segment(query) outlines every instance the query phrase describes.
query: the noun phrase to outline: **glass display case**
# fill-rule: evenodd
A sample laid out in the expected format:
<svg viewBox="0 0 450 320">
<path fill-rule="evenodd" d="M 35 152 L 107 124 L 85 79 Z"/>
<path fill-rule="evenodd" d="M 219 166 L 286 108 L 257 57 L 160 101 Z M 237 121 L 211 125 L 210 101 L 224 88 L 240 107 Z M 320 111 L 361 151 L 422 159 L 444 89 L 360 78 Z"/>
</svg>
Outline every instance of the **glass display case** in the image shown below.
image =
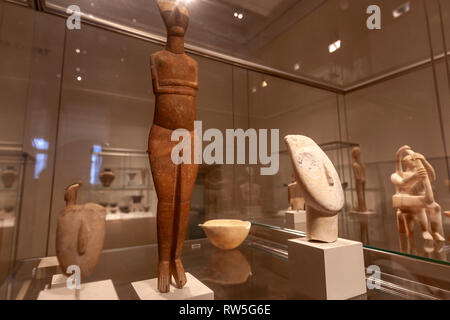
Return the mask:
<svg viewBox="0 0 450 320">
<path fill-rule="evenodd" d="M 0 142 L 0 176 L 1 180 L 0 191 L 0 281 L 3 282 L 8 276 L 16 265 L 18 232 L 20 223 L 22 196 L 23 191 L 24 175 L 26 168 L 33 160 L 27 153 L 22 152 L 21 145 L 3 142 Z"/>
<path fill-rule="evenodd" d="M 186 35 L 186 53 L 198 62 L 200 87 L 196 99 L 196 119 L 202 122 L 203 133 L 210 128 L 225 135 L 228 130 L 278 130 L 278 145 L 266 149 L 279 164 L 275 175 L 261 175 L 262 163 L 250 163 L 250 138 L 245 141 L 245 163 L 200 163 L 191 203 L 185 258 L 190 272 L 213 288 L 218 299 L 290 298 L 283 288 L 287 286 L 287 239 L 305 237 L 306 225 L 292 227 L 285 216 L 289 209 L 288 186 L 293 180 L 293 166 L 283 138 L 288 135 L 309 136 L 325 151 L 339 174 L 344 193 L 344 208 L 338 215 L 339 237 L 363 243 L 366 266 L 379 265 L 388 289 L 388 281 L 417 293 L 401 297 L 447 299 L 450 288 L 450 85 L 450 2 L 445 0 L 323 0 L 225 1 L 193 0 L 186 4 L 190 12 L 190 25 Z M 107 209 L 104 253 L 92 280 L 111 278 L 121 299 L 137 299 L 129 283 L 156 276 L 157 214 L 158 200 L 148 158 L 148 137 L 155 115 L 155 99 L 149 62 L 150 56 L 165 47 L 165 29 L 156 2 L 139 0 L 97 1 L 40 0 L 36 1 L 0 1 L 0 141 L 20 142 L 22 153 L 35 160 L 26 170 L 18 164 L 26 161 L 21 155 L 15 164 L 1 164 L 0 173 L 17 170 L 17 180 L 11 190 L 0 183 L 0 217 L 12 217 L 11 208 L 19 209 L 11 235 L 2 234 L 2 261 L 8 265 L 0 280 L 10 276 L 0 291 L 9 299 L 35 299 L 58 271 L 54 265 L 38 272 L 42 259 L 54 258 L 58 216 L 65 205 L 65 187 L 81 181 L 78 203 L 97 203 Z M 406 144 L 427 160 L 436 173 L 431 185 L 435 201 L 442 209 L 442 227 L 445 241 L 424 240 L 418 226 L 410 238 L 398 230 L 398 211 L 392 202 L 397 190 L 390 177 L 398 170 L 396 151 Z M 216 219 L 237 219 L 252 222 L 251 235 L 237 253 L 219 253 L 205 240 L 206 236 L 199 224 Z M 370 215 L 354 214 L 358 201 L 352 155 L 353 147 L 359 147 L 365 168 L 365 198 Z M 375 4 L 382 10 L 381 29 L 367 28 L 367 7 Z M 67 29 L 67 7 L 76 4 L 81 9 L 81 29 Z M 122 278 L 107 261 L 128 260 L 130 273 Z M 369 292 L 365 298 L 398 298 L 385 292 Z M 209 266 L 228 256 L 244 263 Z M 12 251 L 21 264 L 10 273 Z M 228 269 L 239 269 L 243 274 L 225 276 Z M 203 138 L 202 150 L 211 142 Z M 226 283 L 236 277 L 244 282 Z"/>
</svg>

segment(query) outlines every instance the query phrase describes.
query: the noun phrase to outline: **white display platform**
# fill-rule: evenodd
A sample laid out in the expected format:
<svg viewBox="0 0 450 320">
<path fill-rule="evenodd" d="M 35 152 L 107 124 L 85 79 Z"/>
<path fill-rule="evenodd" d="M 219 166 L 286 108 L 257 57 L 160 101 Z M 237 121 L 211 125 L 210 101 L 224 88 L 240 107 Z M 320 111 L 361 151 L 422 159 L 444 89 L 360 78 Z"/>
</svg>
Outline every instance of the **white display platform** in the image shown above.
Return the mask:
<svg viewBox="0 0 450 320">
<path fill-rule="evenodd" d="M 59 264 L 58 260 L 56 256 L 51 256 L 53 257 L 46 257 L 41 259 L 39 265 L 38 264 L 38 269 L 50 267 L 55 267 L 59 266 Z"/>
<path fill-rule="evenodd" d="M 90 283 L 82 284 L 80 290 L 78 291 L 79 295 L 77 296 L 76 290 L 69 290 L 64 284 L 64 286 L 47 290 L 44 290 L 39 293 L 38 300 L 119 300 L 112 281 L 110 280 L 106 280 L 104 281 L 94 282 Z"/>
<path fill-rule="evenodd" d="M 66 286 L 67 278 L 67 276 L 63 274 L 57 274 L 52 276 L 52 280 L 50 288 L 53 289 L 64 287 Z"/>
<path fill-rule="evenodd" d="M 149 218 L 156 217 L 156 215 L 150 211 L 151 212 L 131 212 L 127 214 L 123 213 L 122 213 L 118 211 L 118 212 L 114 214 L 112 213 L 107 213 L 106 217 L 106 221 L 123 220 L 129 220 L 136 219 Z"/>
<path fill-rule="evenodd" d="M 53 257 L 46 257 L 41 259 L 39 264 L 36 270 L 36 279 L 46 279 L 49 274 L 53 274 L 56 270 L 56 272 L 61 272 L 61 270 L 59 266 L 59 263 L 56 256 L 51 256 Z"/>
<path fill-rule="evenodd" d="M 364 260 L 362 243 L 343 239 L 339 239 L 333 243 L 327 243 L 311 242 L 304 238 L 288 240 L 289 272 L 289 280 L 292 293 L 298 298 L 328 300 L 340 300 L 349 299 L 366 293 L 366 285 Z"/>
<path fill-rule="evenodd" d="M 285 212 L 285 216 L 286 228 L 296 230 L 301 230 L 305 229 L 306 231 L 306 211 L 296 211 L 288 210 Z"/>
<path fill-rule="evenodd" d="M 350 214 L 355 216 L 358 217 L 368 217 L 372 216 L 376 214 L 376 212 L 372 211 L 362 212 L 353 210 L 348 212 L 350 213 Z"/>
<path fill-rule="evenodd" d="M 132 283 L 133 287 L 141 300 L 214 300 L 214 292 L 189 273 L 186 273 L 187 283 L 183 289 L 179 289 L 171 285 L 169 293 L 160 293 L 157 286 L 158 282 L 157 278 Z"/>
</svg>

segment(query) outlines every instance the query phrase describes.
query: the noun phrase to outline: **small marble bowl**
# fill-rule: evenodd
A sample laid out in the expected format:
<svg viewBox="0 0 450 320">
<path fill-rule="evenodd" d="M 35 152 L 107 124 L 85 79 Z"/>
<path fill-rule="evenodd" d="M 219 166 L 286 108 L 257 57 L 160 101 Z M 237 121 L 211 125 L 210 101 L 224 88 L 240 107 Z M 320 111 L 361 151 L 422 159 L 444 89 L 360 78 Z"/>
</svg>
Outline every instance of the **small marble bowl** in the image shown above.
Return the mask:
<svg viewBox="0 0 450 320">
<path fill-rule="evenodd" d="M 249 222 L 238 220 L 234 220 L 218 219 L 216 220 L 210 220 L 198 226 L 202 227 L 210 242 L 215 246 L 220 249 L 227 250 L 231 250 L 236 248 L 241 245 L 248 235 L 251 227 L 251 223 Z"/>
</svg>

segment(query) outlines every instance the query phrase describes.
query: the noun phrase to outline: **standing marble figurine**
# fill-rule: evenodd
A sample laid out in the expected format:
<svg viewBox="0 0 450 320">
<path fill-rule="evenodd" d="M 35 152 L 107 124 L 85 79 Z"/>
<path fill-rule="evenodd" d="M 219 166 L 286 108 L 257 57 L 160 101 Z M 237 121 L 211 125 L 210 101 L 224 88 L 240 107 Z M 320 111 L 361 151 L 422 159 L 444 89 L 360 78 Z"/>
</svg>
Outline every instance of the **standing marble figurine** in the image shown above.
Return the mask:
<svg viewBox="0 0 450 320">
<path fill-rule="evenodd" d="M 368 211 L 366 203 L 366 196 L 365 192 L 366 186 L 366 168 L 365 164 L 361 161 L 361 152 L 359 147 L 355 147 L 352 151 L 353 165 L 352 164 L 354 176 L 356 192 L 357 194 L 358 206 L 355 211 L 363 213 Z"/>
<path fill-rule="evenodd" d="M 192 157 L 194 142 L 194 122 L 196 118 L 196 92 L 199 86 L 198 75 L 198 63 L 184 53 L 184 37 L 189 21 L 189 14 L 187 8 L 180 1 L 156 0 L 167 30 L 167 42 L 165 50 L 157 52 L 151 56 L 151 69 L 153 86 L 156 102 L 154 120 L 149 137 L 149 158 L 156 191 L 158 199 L 157 216 L 158 250 L 159 255 L 158 274 L 158 290 L 162 293 L 167 293 L 170 289 L 171 277 L 173 276 L 177 288 L 183 288 L 187 281 L 184 269 L 180 259 L 187 230 L 190 207 L 190 201 L 198 171 L 198 165 L 192 164 L 174 164 L 171 158 L 172 149 L 179 143 L 171 140 L 172 133 L 178 129 L 184 129 L 190 132 L 191 136 Z"/>
<path fill-rule="evenodd" d="M 302 196 L 301 191 L 296 181 L 295 180 L 295 175 L 292 182 L 288 185 L 288 200 L 290 205 L 290 209 L 293 211 L 301 211 L 305 210 L 305 200 Z"/>
<path fill-rule="evenodd" d="M 291 158 L 297 183 L 306 202 L 306 231 L 308 240 L 330 243 L 335 242 L 338 238 L 338 214 L 342 209 L 344 205 L 344 195 L 341 182 L 337 172 L 331 161 L 319 146 L 310 138 L 303 136 L 295 136 L 291 135 L 284 138 L 286 144 Z"/>
<path fill-rule="evenodd" d="M 422 232 L 422 237 L 426 240 L 432 240 L 445 241 L 443 236 L 442 211 L 440 206 L 435 200 L 431 182 L 436 181 L 436 175 L 433 168 L 423 155 L 415 152 L 408 146 L 403 146 L 397 152 L 396 172 L 391 176 L 391 180 L 396 189 L 396 193 L 393 197 L 393 205 L 397 210 L 397 215 L 398 229 L 400 233 L 406 233 L 410 238 L 413 237 L 415 221 L 417 222 Z M 428 229 L 428 217 L 430 221 L 431 234 Z M 406 153 L 405 157 L 402 156 Z"/>
<path fill-rule="evenodd" d="M 80 268 L 82 278 L 88 277 L 92 272 L 97 264 L 103 249 L 106 226 L 106 209 L 100 205 L 89 203 L 82 205 L 77 205 L 77 192 L 81 185 L 79 182 L 68 187 L 65 192 L 66 207 L 59 213 L 56 236 L 56 254 L 63 272 L 66 273 L 68 267 L 74 265 Z"/>
</svg>

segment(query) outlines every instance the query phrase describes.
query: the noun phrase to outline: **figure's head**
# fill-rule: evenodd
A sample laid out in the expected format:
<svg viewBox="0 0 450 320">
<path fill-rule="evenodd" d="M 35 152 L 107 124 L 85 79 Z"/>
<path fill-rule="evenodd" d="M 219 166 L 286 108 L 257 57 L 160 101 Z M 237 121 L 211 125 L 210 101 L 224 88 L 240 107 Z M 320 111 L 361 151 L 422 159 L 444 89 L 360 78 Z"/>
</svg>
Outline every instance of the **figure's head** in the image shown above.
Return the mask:
<svg viewBox="0 0 450 320">
<path fill-rule="evenodd" d="M 156 0 L 162 17 L 166 26 L 167 31 L 168 35 L 177 36 L 184 36 L 188 26 L 189 22 L 189 13 L 182 0 Z"/>
<path fill-rule="evenodd" d="M 361 155 L 360 147 L 354 147 L 352 150 L 352 155 L 353 159 L 358 160 L 360 159 L 360 153 Z"/>
<path fill-rule="evenodd" d="M 405 156 L 402 161 L 403 164 L 408 171 L 411 171 L 415 169 L 415 159 L 410 155 L 406 156 Z"/>
</svg>

